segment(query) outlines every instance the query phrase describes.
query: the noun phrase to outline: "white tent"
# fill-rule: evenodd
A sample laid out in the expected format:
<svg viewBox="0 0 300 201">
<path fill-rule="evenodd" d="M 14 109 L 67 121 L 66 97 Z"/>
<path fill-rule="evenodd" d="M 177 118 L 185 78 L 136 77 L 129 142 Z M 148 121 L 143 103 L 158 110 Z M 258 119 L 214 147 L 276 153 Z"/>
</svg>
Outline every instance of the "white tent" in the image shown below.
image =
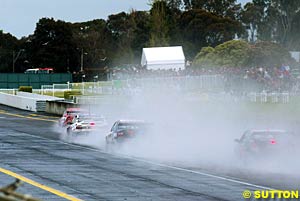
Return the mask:
<svg viewBox="0 0 300 201">
<path fill-rule="evenodd" d="M 298 62 L 300 62 L 300 52 L 294 51 L 290 51 L 291 57 L 293 58 Z"/>
<path fill-rule="evenodd" d="M 141 61 L 141 65 L 146 67 L 148 69 L 158 70 L 159 69 L 177 69 L 175 70 L 184 69 L 185 67 L 185 58 L 182 47 L 180 46 L 175 46 L 171 47 L 159 47 L 147 48 L 143 48 L 143 51 Z"/>
</svg>

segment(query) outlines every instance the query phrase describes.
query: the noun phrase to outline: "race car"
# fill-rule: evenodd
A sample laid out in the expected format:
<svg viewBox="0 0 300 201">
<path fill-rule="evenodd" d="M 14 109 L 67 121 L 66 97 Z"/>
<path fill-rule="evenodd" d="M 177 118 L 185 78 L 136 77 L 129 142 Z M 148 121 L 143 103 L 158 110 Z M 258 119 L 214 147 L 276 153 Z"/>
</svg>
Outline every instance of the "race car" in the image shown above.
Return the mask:
<svg viewBox="0 0 300 201">
<path fill-rule="evenodd" d="M 63 115 L 59 120 L 59 126 L 64 127 L 70 124 L 72 124 L 72 122 L 75 116 L 82 113 L 86 113 L 88 112 L 84 109 L 80 108 L 68 108 L 63 114 Z"/>
<path fill-rule="evenodd" d="M 108 144 L 120 143 L 135 137 L 138 135 L 145 134 L 149 127 L 149 124 L 144 121 L 140 120 L 119 120 L 115 122 L 112 127 L 109 134 L 105 137 L 107 145 Z"/>
<path fill-rule="evenodd" d="M 295 143 L 298 138 L 291 132 L 284 130 L 277 130 L 273 129 L 269 130 L 268 129 L 264 130 L 246 130 L 240 139 L 235 139 L 235 142 L 237 142 L 236 153 L 241 159 L 263 159 L 282 156 L 282 155 L 291 153 L 295 147 Z"/>
<path fill-rule="evenodd" d="M 101 128 L 106 126 L 106 119 L 102 116 L 93 115 L 87 114 L 81 114 L 79 115 L 75 115 L 75 116 L 72 121 L 72 122 L 66 125 L 66 132 L 61 133 L 61 139 L 68 142 L 74 142 L 75 139 L 80 136 L 86 136 L 95 131 Z"/>
<path fill-rule="evenodd" d="M 79 134 L 87 134 L 89 132 L 93 131 L 95 127 L 95 122 L 92 120 L 86 117 L 81 116 L 80 118 L 79 115 L 76 115 L 73 120 L 71 124 L 67 125 L 67 129 L 66 130 L 68 135 L 72 135 L 76 133 Z"/>
</svg>

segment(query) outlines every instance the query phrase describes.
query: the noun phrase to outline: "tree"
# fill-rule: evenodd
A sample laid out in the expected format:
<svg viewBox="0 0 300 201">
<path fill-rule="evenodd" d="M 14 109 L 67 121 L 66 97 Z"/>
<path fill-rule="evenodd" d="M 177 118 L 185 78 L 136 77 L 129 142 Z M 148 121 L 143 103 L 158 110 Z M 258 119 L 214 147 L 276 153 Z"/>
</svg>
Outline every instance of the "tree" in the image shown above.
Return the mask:
<svg viewBox="0 0 300 201">
<path fill-rule="evenodd" d="M 277 9 L 279 20 L 280 33 L 277 36 L 280 43 L 286 45 L 288 48 L 292 45 L 290 40 L 290 36 L 292 28 L 293 22 L 295 18 L 299 12 L 300 8 L 300 1 L 298 0 L 273 0 L 274 7 Z"/>
<path fill-rule="evenodd" d="M 198 53 L 194 59 L 193 64 L 194 67 L 199 67 L 199 66 L 203 67 L 207 67 L 214 66 L 215 65 L 214 54 L 215 49 L 211 47 L 203 47 L 199 53 Z"/>
<path fill-rule="evenodd" d="M 182 37 L 184 42 L 184 46 L 188 48 L 188 54 L 193 58 L 196 54 L 202 47 L 211 46 L 213 47 L 226 41 L 234 39 L 236 35 L 240 35 L 244 32 L 242 25 L 237 21 L 233 20 L 229 18 L 219 16 L 215 14 L 199 9 L 194 9 L 187 11 L 183 12 L 180 19 L 180 29 L 182 33 Z"/>
<path fill-rule="evenodd" d="M 264 14 L 262 16 L 261 21 L 258 26 L 257 33 L 258 37 L 258 40 L 265 41 L 274 41 L 276 40 L 274 36 L 276 36 L 276 29 L 278 22 L 277 20 L 278 16 L 277 12 L 272 3 L 272 0 L 254 0 L 253 2 L 255 6 L 261 6 L 263 9 Z"/>
<path fill-rule="evenodd" d="M 192 7 L 191 0 L 183 0 L 183 3 L 185 10 L 190 10 Z"/>
<path fill-rule="evenodd" d="M 299 38 L 300 28 L 300 12 L 298 12 L 294 19 L 292 23 L 291 30 L 289 37 L 290 44 L 289 46 L 289 50 L 300 51 L 300 42 Z"/>
<path fill-rule="evenodd" d="M 184 0 L 184 4 L 186 9 L 202 9 L 215 14 L 222 16 L 230 17 L 232 19 L 237 19 L 238 16 L 241 10 L 241 4 L 236 4 L 236 0 Z"/>
<path fill-rule="evenodd" d="M 226 42 L 217 46 L 213 49 L 214 48 L 208 47 L 202 48 L 202 49 L 195 58 L 194 62 L 194 66 L 211 67 L 223 67 L 221 66 L 230 67 L 237 67 L 244 66 L 248 60 L 248 56 L 249 46 L 247 42 L 240 40 L 233 40 Z"/>
<path fill-rule="evenodd" d="M 18 52 L 20 49 L 20 44 L 17 38 L 8 33 L 3 33 L 2 29 L 1 31 L 0 29 L 0 72 L 12 72 L 13 69 L 12 68 L 13 51 L 14 51 Z"/>
<path fill-rule="evenodd" d="M 167 18 L 168 14 L 167 14 L 169 11 L 166 2 L 162 0 L 155 0 L 150 11 L 151 19 L 151 26 L 150 37 L 149 46 L 168 46 L 169 44 L 169 37 L 168 32 L 169 34 L 168 20 Z"/>
<path fill-rule="evenodd" d="M 167 1 L 167 5 L 170 9 L 174 10 L 175 9 L 179 10 L 183 8 L 183 1 L 181 0 L 165 0 Z"/>
<path fill-rule="evenodd" d="M 78 57 L 77 61 L 79 61 L 81 52 L 82 51 L 87 54 L 84 57 L 84 62 L 86 67 L 93 68 L 101 68 L 105 67 L 106 63 L 108 57 L 111 57 L 111 53 L 115 50 L 110 45 L 113 41 L 106 27 L 106 21 L 102 19 L 97 19 L 99 20 L 94 20 L 86 22 L 72 24 L 72 30 L 74 41 L 76 42 Z"/>
<path fill-rule="evenodd" d="M 131 47 L 133 51 L 135 64 L 140 62 L 140 60 L 142 52 L 142 48 L 147 47 L 150 39 L 150 14 L 144 11 L 132 11 L 130 14 L 130 15 L 134 21 L 135 26 L 133 32 L 134 37 L 133 35 L 134 40 L 131 43 Z"/>
<path fill-rule="evenodd" d="M 244 9 L 241 14 L 241 21 L 243 22 L 250 34 L 249 40 L 250 40 L 253 44 L 257 37 L 257 31 L 262 19 L 263 19 L 264 8 L 260 6 L 256 5 L 255 5 L 252 3 L 247 3 L 244 7 Z"/>
<path fill-rule="evenodd" d="M 248 66 L 264 66 L 269 67 L 280 66 L 285 63 L 291 63 L 292 61 L 291 55 L 290 55 L 289 51 L 282 46 L 276 43 L 272 42 L 258 42 L 253 45 L 250 46 L 249 53 L 249 59 L 247 63 Z"/>
<path fill-rule="evenodd" d="M 126 64 L 131 63 L 134 61 L 134 57 L 133 52 L 131 46 L 132 42 L 134 39 L 134 32 L 136 25 L 132 15 L 122 12 L 117 14 L 109 16 L 106 25 L 108 30 L 112 36 L 114 40 L 113 47 L 114 45 L 114 51 L 115 51 L 113 59 L 115 64 Z"/>
<path fill-rule="evenodd" d="M 73 71 L 77 70 L 78 63 L 76 58 L 78 58 L 77 54 L 75 41 L 73 39 L 71 24 L 63 21 L 46 18 L 43 18 L 39 20 L 33 35 L 30 48 L 27 50 L 30 54 L 30 61 L 34 67 L 53 67 L 56 72 L 62 72 Z"/>
<path fill-rule="evenodd" d="M 195 58 L 193 64 L 194 67 L 251 67 L 255 66 L 274 67 L 279 66 L 283 63 L 291 63 L 292 59 L 291 56 L 287 50 L 281 46 L 275 43 L 269 42 L 258 42 L 251 45 L 244 41 L 240 40 L 231 40 L 217 46 L 215 48 L 209 47 L 202 48 Z"/>
<path fill-rule="evenodd" d="M 296 0 L 253 0 L 253 3 L 246 4 L 242 13 L 242 21 L 247 27 L 250 32 L 252 40 L 253 42 L 253 35 L 256 33 L 258 40 L 267 41 L 275 41 L 283 45 L 288 48 L 293 48 L 295 41 L 294 37 L 295 33 L 294 30 L 297 30 L 296 24 L 296 20 L 300 11 L 300 1 Z"/>
</svg>

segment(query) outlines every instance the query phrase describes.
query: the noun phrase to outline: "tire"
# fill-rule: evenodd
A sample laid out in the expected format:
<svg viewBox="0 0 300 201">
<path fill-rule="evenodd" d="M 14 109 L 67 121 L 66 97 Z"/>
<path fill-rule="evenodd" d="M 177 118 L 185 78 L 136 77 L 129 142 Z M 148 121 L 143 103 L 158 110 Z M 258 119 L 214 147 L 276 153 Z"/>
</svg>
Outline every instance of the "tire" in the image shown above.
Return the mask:
<svg viewBox="0 0 300 201">
<path fill-rule="evenodd" d="M 71 127 L 67 128 L 66 135 L 66 141 L 70 143 L 74 142 L 73 141 L 73 134 L 71 128 L 69 128 Z"/>
<path fill-rule="evenodd" d="M 105 140 L 106 140 L 105 149 L 106 152 L 113 152 L 113 147 L 115 146 L 115 142 L 112 138 L 108 137 L 106 137 Z"/>
<path fill-rule="evenodd" d="M 110 144 L 109 143 L 108 137 L 105 137 L 105 140 L 106 144 Z"/>
<path fill-rule="evenodd" d="M 105 152 L 110 152 L 111 148 L 111 145 L 107 143 L 106 142 L 104 149 L 105 147 L 104 151 L 105 149 Z"/>
</svg>

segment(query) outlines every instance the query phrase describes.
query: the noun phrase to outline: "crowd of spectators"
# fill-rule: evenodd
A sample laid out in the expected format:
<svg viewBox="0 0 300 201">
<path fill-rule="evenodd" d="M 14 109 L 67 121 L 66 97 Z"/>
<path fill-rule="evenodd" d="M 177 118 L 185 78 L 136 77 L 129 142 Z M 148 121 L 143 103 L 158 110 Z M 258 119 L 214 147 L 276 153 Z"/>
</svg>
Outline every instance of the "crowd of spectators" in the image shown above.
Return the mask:
<svg viewBox="0 0 300 201">
<path fill-rule="evenodd" d="M 245 85 L 258 89 L 262 91 L 289 91 L 294 90 L 294 86 L 296 85 L 297 81 L 297 75 L 292 74 L 289 65 L 283 65 L 280 67 L 274 67 L 270 68 L 264 67 L 240 68 L 232 68 L 228 69 L 223 72 L 226 76 L 228 82 L 231 83 L 231 87 Z"/>
<path fill-rule="evenodd" d="M 189 76 L 214 75 L 223 75 L 227 87 L 234 88 L 240 87 L 244 85 L 255 87 L 261 90 L 270 91 L 290 91 L 294 89 L 297 85 L 297 75 L 291 72 L 291 68 L 287 65 L 283 65 L 279 67 L 219 67 L 199 68 L 191 67 L 177 70 L 173 69 L 168 69 L 150 70 L 137 66 L 132 66 L 124 68 L 115 68 L 111 73 L 111 79 L 130 79 L 149 78 L 166 77 Z"/>
</svg>

